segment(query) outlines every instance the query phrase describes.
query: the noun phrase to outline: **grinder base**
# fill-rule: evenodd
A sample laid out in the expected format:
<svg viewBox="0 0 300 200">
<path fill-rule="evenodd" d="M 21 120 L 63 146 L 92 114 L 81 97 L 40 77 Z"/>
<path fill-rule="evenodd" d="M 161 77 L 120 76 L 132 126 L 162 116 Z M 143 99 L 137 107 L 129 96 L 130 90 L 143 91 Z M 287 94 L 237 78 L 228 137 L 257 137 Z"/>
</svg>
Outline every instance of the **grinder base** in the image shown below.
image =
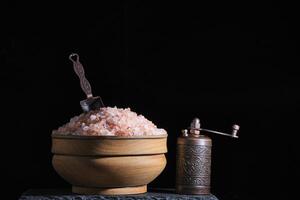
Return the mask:
<svg viewBox="0 0 300 200">
<path fill-rule="evenodd" d="M 185 194 L 202 195 L 206 195 L 210 194 L 210 187 L 206 187 L 196 186 L 190 187 L 181 185 L 177 185 L 176 188 L 176 193 L 181 194 Z"/>
</svg>

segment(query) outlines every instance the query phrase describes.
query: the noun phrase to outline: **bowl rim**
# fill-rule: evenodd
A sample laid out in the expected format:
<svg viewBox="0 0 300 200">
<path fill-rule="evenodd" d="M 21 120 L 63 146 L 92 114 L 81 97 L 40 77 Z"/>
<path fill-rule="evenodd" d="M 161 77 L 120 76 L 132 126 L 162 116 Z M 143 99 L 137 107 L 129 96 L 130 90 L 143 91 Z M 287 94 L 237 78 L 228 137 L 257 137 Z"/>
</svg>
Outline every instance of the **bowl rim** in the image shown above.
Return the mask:
<svg viewBox="0 0 300 200">
<path fill-rule="evenodd" d="M 161 135 L 145 136 L 90 136 L 72 135 L 65 135 L 57 134 L 53 134 L 51 135 L 52 139 L 69 139 L 86 140 L 100 140 L 104 139 L 117 140 L 129 140 L 146 139 L 158 139 L 167 138 L 168 136 L 168 134 Z"/>
</svg>

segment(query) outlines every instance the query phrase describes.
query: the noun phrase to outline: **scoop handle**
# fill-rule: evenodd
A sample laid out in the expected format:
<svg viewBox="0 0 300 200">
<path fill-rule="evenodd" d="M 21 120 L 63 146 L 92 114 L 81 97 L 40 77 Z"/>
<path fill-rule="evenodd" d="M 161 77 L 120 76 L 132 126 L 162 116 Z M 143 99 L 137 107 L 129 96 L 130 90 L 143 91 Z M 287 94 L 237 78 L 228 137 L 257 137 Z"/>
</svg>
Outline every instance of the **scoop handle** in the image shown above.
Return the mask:
<svg viewBox="0 0 300 200">
<path fill-rule="evenodd" d="M 75 72 L 79 78 L 80 79 L 80 83 L 81 87 L 85 94 L 86 94 L 87 98 L 89 98 L 93 97 L 92 92 L 91 86 L 88 80 L 86 79 L 84 69 L 82 65 L 79 60 L 79 55 L 75 53 L 72 53 L 69 57 L 69 58 L 73 63 L 73 67 Z M 73 59 L 74 58 L 76 59 Z"/>
</svg>

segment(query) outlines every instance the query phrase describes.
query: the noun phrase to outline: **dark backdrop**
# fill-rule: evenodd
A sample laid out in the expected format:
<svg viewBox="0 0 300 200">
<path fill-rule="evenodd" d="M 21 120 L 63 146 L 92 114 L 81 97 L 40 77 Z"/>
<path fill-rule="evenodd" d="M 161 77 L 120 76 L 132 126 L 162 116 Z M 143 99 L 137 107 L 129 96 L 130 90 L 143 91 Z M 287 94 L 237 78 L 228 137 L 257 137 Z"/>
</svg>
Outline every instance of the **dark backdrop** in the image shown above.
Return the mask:
<svg viewBox="0 0 300 200">
<path fill-rule="evenodd" d="M 299 179 L 298 166 L 299 157 L 296 137 L 298 133 L 299 89 L 299 81 L 297 48 L 299 35 L 297 18 L 298 10 L 295 5 L 263 1 L 243 3 L 227 1 L 196 4 L 185 2 L 173 3 L 132 1 L 128 3 L 121 1 L 89 3 L 50 4 L 42 2 L 30 4 L 27 0 L 25 3 L 13 3 L 1 7 L 1 40 L 0 44 L 2 112 L 1 166 L 5 185 L 16 198 L 24 191 L 31 188 L 66 188 L 70 186 L 57 175 L 51 165 L 51 131 L 81 112 L 79 101 L 85 98 L 68 57 L 71 52 L 79 53 L 95 95 L 101 95 L 107 106 L 129 107 L 168 131 L 168 164 L 164 172 L 149 186 L 156 187 L 174 187 L 176 141 L 181 129 L 188 127 L 194 117 L 200 117 L 203 127 L 227 131 L 234 122 L 241 126 L 240 136 L 238 140 L 220 136 L 211 135 L 214 143 L 212 161 L 212 192 L 222 200 L 247 199 L 262 199 L 271 196 L 289 200 L 297 185 L 291 182 Z"/>
</svg>

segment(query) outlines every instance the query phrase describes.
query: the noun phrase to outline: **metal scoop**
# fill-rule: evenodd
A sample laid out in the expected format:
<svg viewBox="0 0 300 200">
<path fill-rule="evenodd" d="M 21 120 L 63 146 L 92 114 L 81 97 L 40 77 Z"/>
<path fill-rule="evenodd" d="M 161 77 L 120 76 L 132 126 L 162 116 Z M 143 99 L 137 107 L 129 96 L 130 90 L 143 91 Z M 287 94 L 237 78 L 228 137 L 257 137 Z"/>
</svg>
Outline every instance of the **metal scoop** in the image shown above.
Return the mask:
<svg viewBox="0 0 300 200">
<path fill-rule="evenodd" d="M 75 53 L 72 53 L 69 57 L 69 58 L 73 63 L 73 67 L 75 72 L 79 78 L 80 80 L 80 84 L 82 89 L 86 95 L 87 97 L 87 99 L 80 101 L 80 103 L 81 107 L 84 112 L 87 112 L 91 110 L 95 110 L 101 108 L 99 107 L 104 107 L 104 105 L 100 96 L 93 97 L 92 92 L 91 86 L 88 80 L 86 79 L 84 69 L 82 65 L 79 60 L 79 55 Z"/>
</svg>

